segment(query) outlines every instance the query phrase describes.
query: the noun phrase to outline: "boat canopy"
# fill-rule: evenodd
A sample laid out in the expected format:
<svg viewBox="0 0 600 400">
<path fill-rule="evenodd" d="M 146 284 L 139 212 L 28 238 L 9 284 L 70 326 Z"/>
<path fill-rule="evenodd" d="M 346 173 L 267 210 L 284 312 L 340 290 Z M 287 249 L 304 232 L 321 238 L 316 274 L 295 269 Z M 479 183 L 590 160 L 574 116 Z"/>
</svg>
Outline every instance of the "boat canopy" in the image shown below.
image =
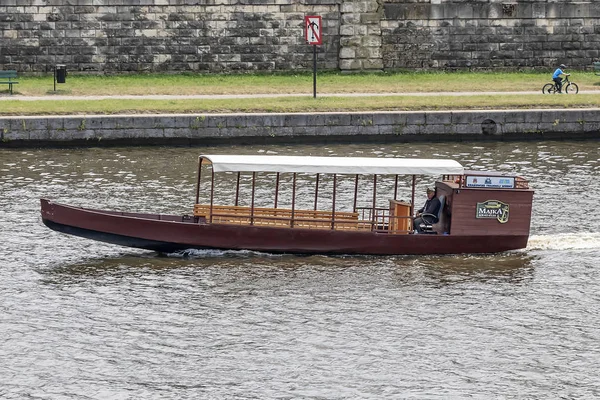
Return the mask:
<svg viewBox="0 0 600 400">
<path fill-rule="evenodd" d="M 244 155 L 201 155 L 200 159 L 204 164 L 204 160 L 211 163 L 214 172 L 268 172 L 291 173 L 350 174 L 411 175 L 463 175 L 464 169 L 461 164 L 453 160 L 441 159 L 393 158 L 358 157 L 328 157 L 294 156 Z"/>
</svg>

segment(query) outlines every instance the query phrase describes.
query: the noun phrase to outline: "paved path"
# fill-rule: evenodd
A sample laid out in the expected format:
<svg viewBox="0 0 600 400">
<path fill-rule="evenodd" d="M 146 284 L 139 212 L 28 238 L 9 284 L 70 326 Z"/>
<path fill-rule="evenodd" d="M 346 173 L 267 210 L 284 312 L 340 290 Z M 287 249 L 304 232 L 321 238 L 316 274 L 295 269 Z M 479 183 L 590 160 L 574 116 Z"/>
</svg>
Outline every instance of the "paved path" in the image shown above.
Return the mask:
<svg viewBox="0 0 600 400">
<path fill-rule="evenodd" d="M 214 95 L 203 94 L 195 95 L 121 95 L 99 96 L 82 96 L 60 95 L 34 96 L 28 96 L 12 95 L 0 96 L 0 101 L 14 100 L 25 101 L 89 100 L 122 99 L 174 100 L 183 99 L 228 99 L 261 98 L 296 97 L 312 97 L 312 93 L 308 94 L 236 94 Z M 504 95 L 510 94 L 514 95 L 533 94 L 538 94 L 542 95 L 541 91 L 522 91 L 518 92 L 437 92 L 403 93 L 317 93 L 317 97 L 367 97 L 371 96 L 375 97 L 396 96 L 418 96 L 422 97 L 431 96 L 445 96 Z M 600 93 L 600 91 L 593 91 Z"/>
</svg>

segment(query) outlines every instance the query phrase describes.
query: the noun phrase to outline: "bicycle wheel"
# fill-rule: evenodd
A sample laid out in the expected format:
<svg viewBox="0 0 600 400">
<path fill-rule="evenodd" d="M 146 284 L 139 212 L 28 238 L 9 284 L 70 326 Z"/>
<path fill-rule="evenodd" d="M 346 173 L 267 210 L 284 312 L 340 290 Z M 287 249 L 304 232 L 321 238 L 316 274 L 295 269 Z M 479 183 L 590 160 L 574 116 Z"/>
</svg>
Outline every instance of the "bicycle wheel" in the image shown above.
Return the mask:
<svg viewBox="0 0 600 400">
<path fill-rule="evenodd" d="M 565 91 L 568 94 L 577 94 L 579 89 L 577 84 L 570 82 L 572 83 L 567 84 Z"/>
<path fill-rule="evenodd" d="M 542 89 L 542 93 L 545 94 L 551 94 L 555 93 L 556 89 L 554 84 L 552 83 L 547 83 L 549 84 L 544 85 Z"/>
</svg>

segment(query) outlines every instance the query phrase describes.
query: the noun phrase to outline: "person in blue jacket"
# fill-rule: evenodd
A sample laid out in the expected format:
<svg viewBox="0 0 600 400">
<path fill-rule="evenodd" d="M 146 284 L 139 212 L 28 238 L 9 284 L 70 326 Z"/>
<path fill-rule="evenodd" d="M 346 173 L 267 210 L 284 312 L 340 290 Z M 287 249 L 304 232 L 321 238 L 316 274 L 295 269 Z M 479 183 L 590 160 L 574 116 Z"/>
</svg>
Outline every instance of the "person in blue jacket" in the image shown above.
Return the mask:
<svg viewBox="0 0 600 400">
<path fill-rule="evenodd" d="M 567 68 L 565 64 L 561 64 L 554 72 L 552 76 L 552 78 L 556 85 L 558 89 L 558 93 L 562 93 L 562 80 L 561 75 L 569 76 L 571 74 L 566 74 L 563 70 Z"/>
</svg>

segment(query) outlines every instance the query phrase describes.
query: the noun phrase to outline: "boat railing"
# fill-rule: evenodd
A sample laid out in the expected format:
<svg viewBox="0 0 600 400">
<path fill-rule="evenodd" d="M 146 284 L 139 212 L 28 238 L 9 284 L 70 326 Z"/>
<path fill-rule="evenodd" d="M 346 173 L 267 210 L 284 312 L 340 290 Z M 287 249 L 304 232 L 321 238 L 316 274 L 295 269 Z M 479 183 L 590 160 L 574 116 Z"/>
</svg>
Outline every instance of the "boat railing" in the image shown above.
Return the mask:
<svg viewBox="0 0 600 400">
<path fill-rule="evenodd" d="M 412 218 L 409 216 L 394 216 L 389 208 L 356 207 L 359 214 L 359 222 L 363 225 L 365 230 L 369 230 L 380 233 L 405 234 L 412 232 Z"/>
<path fill-rule="evenodd" d="M 410 225 L 407 217 L 392 217 L 388 209 L 380 208 L 375 209 L 375 215 L 372 208 L 361 208 L 354 212 L 318 210 L 296 210 L 277 208 L 214 205 L 196 204 L 194 208 L 194 216 L 204 218 L 206 222 L 221 224 L 248 225 L 293 228 L 373 231 L 389 233 L 408 233 Z"/>
<path fill-rule="evenodd" d="M 210 205 L 196 204 L 194 208 L 194 216 L 206 218 L 206 222 L 243 225 L 253 225 L 295 228 L 319 229 L 354 230 L 359 229 L 358 224 L 358 213 L 337 211 L 333 214 L 331 211 L 315 210 L 296 210 L 277 208 L 237 206 Z"/>
</svg>

